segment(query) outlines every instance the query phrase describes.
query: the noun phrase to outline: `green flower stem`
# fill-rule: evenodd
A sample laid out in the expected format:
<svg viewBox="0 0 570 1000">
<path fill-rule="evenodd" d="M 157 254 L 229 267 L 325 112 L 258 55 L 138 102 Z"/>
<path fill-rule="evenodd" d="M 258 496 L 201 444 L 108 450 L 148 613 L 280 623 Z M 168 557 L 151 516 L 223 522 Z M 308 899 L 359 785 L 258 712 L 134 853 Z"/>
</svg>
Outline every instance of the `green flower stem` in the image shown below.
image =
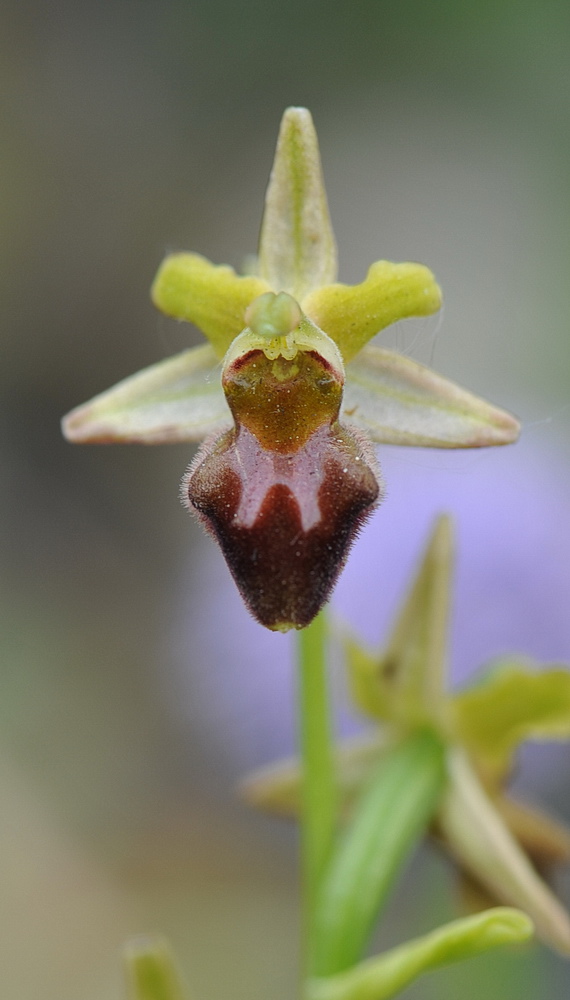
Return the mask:
<svg viewBox="0 0 570 1000">
<path fill-rule="evenodd" d="M 377 915 L 402 864 L 430 822 L 444 786 L 445 776 L 443 747 L 435 735 L 428 731 L 419 731 L 401 742 L 384 755 L 356 805 L 353 815 L 330 861 L 319 895 L 315 918 L 314 973 L 319 976 L 329 976 L 347 969 L 360 959 Z"/>
<path fill-rule="evenodd" d="M 531 936 L 533 929 L 531 920 L 519 910 L 507 908 L 497 908 L 445 925 L 427 935 L 404 944 L 338 975 L 309 980 L 304 1000 L 387 1000 L 398 993 L 421 974 L 441 966 L 469 958 L 494 947 L 522 942 Z"/>
<path fill-rule="evenodd" d="M 298 645 L 299 687 L 299 738 L 302 763 L 301 855 L 304 898 L 304 943 L 306 964 L 311 970 L 314 932 L 314 915 L 318 892 L 331 852 L 337 820 L 337 799 L 326 663 L 326 621 L 322 612 L 310 625 L 299 633 Z"/>
</svg>

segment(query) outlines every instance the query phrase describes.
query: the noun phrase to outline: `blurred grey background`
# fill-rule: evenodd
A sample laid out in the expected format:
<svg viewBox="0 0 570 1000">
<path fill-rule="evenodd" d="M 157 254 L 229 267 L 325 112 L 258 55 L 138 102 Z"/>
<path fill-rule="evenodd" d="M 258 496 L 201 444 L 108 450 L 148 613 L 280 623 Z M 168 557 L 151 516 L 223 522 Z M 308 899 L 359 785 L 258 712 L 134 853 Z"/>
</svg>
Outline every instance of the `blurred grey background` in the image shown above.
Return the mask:
<svg viewBox="0 0 570 1000">
<path fill-rule="evenodd" d="M 343 280 L 358 282 L 374 259 L 420 260 L 433 268 L 445 292 L 444 314 L 390 332 L 385 340 L 522 416 L 527 427 L 518 479 L 540 497 L 552 476 L 568 497 L 570 199 L 570 7 L 561 0 L 443 3 L 299 0 L 73 1 L 5 0 L 0 13 L 0 140 L 1 460 L 0 878 L 0 972 L 3 996 L 18 1000 L 114 1000 L 122 996 L 118 950 L 126 935 L 156 927 L 169 935 L 197 999 L 292 997 L 297 985 L 297 896 L 294 831 L 249 813 L 230 793 L 241 766 L 270 758 L 274 749 L 267 720 L 282 715 L 283 749 L 293 744 L 290 671 L 259 688 L 247 674 L 254 660 L 271 676 L 273 646 L 246 619 L 211 544 L 178 505 L 177 488 L 191 449 L 72 448 L 60 438 L 59 419 L 68 409 L 130 373 L 200 340 L 198 332 L 157 315 L 149 302 L 148 287 L 165 251 L 188 248 L 236 266 L 255 245 L 280 116 L 290 103 L 309 106 L 317 124 Z M 487 957 L 424 981 L 408 993 L 417 998 L 562 998 L 568 967 L 536 947 L 522 953 Z M 383 944 L 399 941 L 457 913 L 452 878 L 442 859 L 430 852 L 414 863 L 384 925 Z M 228 634 L 241 672 L 217 666 L 208 636 Z M 436 458 L 389 458 L 397 484 L 398 463 L 438 470 Z M 564 774 L 550 784 L 553 804 L 569 792 Z M 565 636 L 549 655 L 570 658 Z M 570 529 L 562 514 L 557 530 L 567 546 Z M 564 615 L 570 590 L 552 595 Z M 230 718 L 217 702 L 240 704 Z"/>
</svg>

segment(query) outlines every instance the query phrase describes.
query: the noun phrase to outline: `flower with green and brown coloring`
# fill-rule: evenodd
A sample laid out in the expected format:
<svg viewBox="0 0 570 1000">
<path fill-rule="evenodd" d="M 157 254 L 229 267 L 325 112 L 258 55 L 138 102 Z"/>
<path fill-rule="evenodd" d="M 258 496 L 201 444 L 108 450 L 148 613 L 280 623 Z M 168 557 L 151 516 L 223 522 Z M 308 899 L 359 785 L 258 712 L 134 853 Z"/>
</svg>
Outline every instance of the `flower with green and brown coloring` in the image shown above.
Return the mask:
<svg viewBox="0 0 570 1000">
<path fill-rule="evenodd" d="M 570 861 L 570 832 L 558 822 L 512 798 L 504 791 L 518 746 L 525 740 L 570 740 L 570 671 L 560 667 L 537 670 L 532 664 L 516 658 L 500 661 L 476 678 L 475 684 L 452 695 L 446 688 L 446 641 L 453 553 L 449 519 L 441 518 L 437 523 L 420 566 L 385 647 L 380 653 L 369 651 L 353 638 L 345 639 L 345 650 L 353 699 L 360 710 L 378 723 L 377 736 L 339 746 L 337 753 L 338 778 L 347 812 L 385 753 L 417 733 L 431 732 L 445 745 L 445 788 L 436 815 L 434 831 L 464 872 L 498 902 L 520 908 L 531 917 L 538 935 L 555 950 L 570 955 L 570 916 L 539 875 L 532 862 Z M 297 763 L 293 761 L 257 772 L 243 783 L 243 793 L 255 805 L 286 815 L 298 812 L 300 775 Z"/>
<path fill-rule="evenodd" d="M 301 628 L 310 622 L 329 595 L 357 531 L 381 497 L 380 475 L 371 442 L 449 448 L 507 444 L 517 439 L 519 427 L 514 418 L 412 360 L 368 342 L 386 326 L 407 317 L 431 315 L 441 307 L 441 292 L 430 270 L 421 264 L 380 261 L 371 266 L 363 283 L 352 286 L 337 283 L 337 255 L 322 176 L 317 139 L 310 114 L 304 108 L 290 108 L 284 113 L 266 199 L 255 273 L 241 276 L 192 252 L 169 255 L 161 265 L 151 290 L 154 303 L 167 315 L 196 324 L 210 342 L 153 365 L 72 411 L 62 422 L 66 438 L 77 443 L 164 443 L 207 439 L 184 479 L 184 500 L 219 542 L 247 606 L 261 623 L 273 629 Z"/>
</svg>

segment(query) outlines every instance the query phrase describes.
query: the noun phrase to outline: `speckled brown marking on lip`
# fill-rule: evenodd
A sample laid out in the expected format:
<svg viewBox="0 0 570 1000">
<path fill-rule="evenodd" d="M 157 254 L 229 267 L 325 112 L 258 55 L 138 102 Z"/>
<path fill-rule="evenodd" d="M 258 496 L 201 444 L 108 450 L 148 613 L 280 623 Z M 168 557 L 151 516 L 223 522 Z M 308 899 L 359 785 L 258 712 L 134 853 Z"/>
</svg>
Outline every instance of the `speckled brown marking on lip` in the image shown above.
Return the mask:
<svg viewBox="0 0 570 1000">
<path fill-rule="evenodd" d="M 213 445 L 199 453 L 185 480 L 188 499 L 207 528 L 217 539 L 245 603 L 259 622 L 272 629 L 301 628 L 308 624 L 324 604 L 344 563 L 357 531 L 378 500 L 381 489 L 360 438 L 347 429 L 335 424 L 319 431 L 320 484 L 317 495 L 320 518 L 308 531 L 304 529 L 300 503 L 307 485 L 303 480 L 289 485 L 279 482 L 265 483 L 256 516 L 249 525 L 241 524 L 237 516 L 244 489 L 255 489 L 255 479 L 260 467 L 254 456 L 252 468 L 239 470 L 235 461 L 237 431 L 228 432 Z"/>
<path fill-rule="evenodd" d="M 256 348 L 250 350 L 233 360 L 231 366 L 231 371 L 234 376 L 239 373 L 242 368 L 246 367 L 253 356 L 263 353 L 260 349 Z"/>
<path fill-rule="evenodd" d="M 237 425 L 247 427 L 264 448 L 285 453 L 292 453 L 302 447 L 316 429 L 324 424 L 329 425 L 338 418 L 342 397 L 342 381 L 329 363 L 316 352 L 300 350 L 292 361 L 280 357 L 274 360 L 268 359 L 262 350 L 254 350 L 234 361 L 224 373 L 223 386 L 227 400 Z"/>
</svg>

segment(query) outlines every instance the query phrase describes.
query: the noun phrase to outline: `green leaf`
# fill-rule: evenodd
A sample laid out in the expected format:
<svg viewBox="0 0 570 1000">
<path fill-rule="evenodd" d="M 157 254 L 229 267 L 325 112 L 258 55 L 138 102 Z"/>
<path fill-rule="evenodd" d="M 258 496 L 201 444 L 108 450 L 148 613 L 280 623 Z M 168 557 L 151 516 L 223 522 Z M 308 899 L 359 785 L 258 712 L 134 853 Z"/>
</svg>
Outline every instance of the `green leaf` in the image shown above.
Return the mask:
<svg viewBox="0 0 570 1000">
<path fill-rule="evenodd" d="M 337 268 L 336 245 L 330 220 L 321 166 L 317 137 L 310 113 L 306 108 L 290 107 L 283 114 L 274 162 L 267 191 L 259 245 L 259 273 L 275 292 L 286 291 L 300 301 L 311 290 L 335 280 Z"/>
<path fill-rule="evenodd" d="M 347 367 L 343 411 L 344 419 L 362 428 L 378 443 L 445 448 L 465 448 L 507 444 L 517 440 L 520 428 L 518 421 L 508 413 L 490 404 L 428 368 L 402 355 L 371 345 L 364 348 Z M 324 325 L 324 329 L 336 340 L 335 332 Z"/>
<path fill-rule="evenodd" d="M 358 706 L 367 714 L 407 726 L 431 722 L 437 724 L 445 707 L 444 678 L 452 553 L 451 524 L 447 517 L 442 516 L 437 521 L 415 579 L 403 605 L 386 649 L 381 655 L 374 657 L 350 639 L 345 645 L 352 693 Z"/>
<path fill-rule="evenodd" d="M 143 935 L 133 939 L 126 945 L 124 954 L 129 1000 L 184 1000 L 186 994 L 182 987 L 178 972 L 168 944 L 160 935 Z"/>
<path fill-rule="evenodd" d="M 195 324 L 210 341 L 218 358 L 222 358 L 232 341 L 245 327 L 244 313 L 248 305 L 260 295 L 270 290 L 266 282 L 255 276 L 238 276 L 231 267 L 224 265 L 216 266 L 204 257 L 193 253 L 178 253 L 167 257 L 160 266 L 151 288 L 151 298 L 156 307 L 169 316 Z"/>
<path fill-rule="evenodd" d="M 493 770 L 504 771 L 508 766 L 511 754 L 515 747 L 524 740 L 554 740 L 570 738 L 570 671 L 563 669 L 534 670 L 525 664 L 507 661 L 496 666 L 481 683 L 455 696 L 453 700 L 453 713 L 457 737 L 464 743 Z"/>
<path fill-rule="evenodd" d="M 369 340 L 383 329 L 396 321 L 413 316 L 424 316 L 436 312 L 442 305 L 441 291 L 431 271 L 423 265 L 414 263 L 393 263 L 386 261 L 378 261 L 370 266 L 366 279 L 361 283 L 353 286 L 337 283 L 318 288 L 306 297 L 302 303 L 304 311 L 337 343 L 346 362 L 354 358 Z"/>
<path fill-rule="evenodd" d="M 377 915 L 399 870 L 431 820 L 444 784 L 443 748 L 438 739 L 428 731 L 415 734 L 386 752 L 356 806 L 350 823 L 342 835 L 329 863 L 318 898 L 315 919 L 315 938 L 312 968 L 317 975 L 330 975 L 346 969 L 360 958 Z"/>
<path fill-rule="evenodd" d="M 416 939 L 360 964 L 353 969 L 330 978 L 314 979 L 309 982 L 305 996 L 307 1000 L 385 1000 L 397 994 L 420 975 L 442 966 L 467 959 L 499 946 L 524 942 L 532 935 L 533 927 L 528 917 L 516 909 L 506 908 L 495 908 L 473 916 L 449 923 L 422 937 Z"/>
<path fill-rule="evenodd" d="M 221 387 L 219 365 L 212 347 L 205 345 L 185 351 L 158 363 L 125 379 L 110 389 L 72 411 L 63 419 L 62 428 L 67 439 L 75 443 L 128 443 L 159 444 L 201 440 L 211 433 L 231 427 L 232 419 Z"/>
<path fill-rule="evenodd" d="M 465 753 L 460 748 L 448 752 L 448 781 L 438 814 L 438 824 L 450 849 L 462 866 L 494 895 L 501 902 L 519 907 L 529 915 L 535 925 L 537 934 L 546 944 L 565 955 L 570 955 L 570 916 L 533 868 L 481 785 Z"/>
</svg>

